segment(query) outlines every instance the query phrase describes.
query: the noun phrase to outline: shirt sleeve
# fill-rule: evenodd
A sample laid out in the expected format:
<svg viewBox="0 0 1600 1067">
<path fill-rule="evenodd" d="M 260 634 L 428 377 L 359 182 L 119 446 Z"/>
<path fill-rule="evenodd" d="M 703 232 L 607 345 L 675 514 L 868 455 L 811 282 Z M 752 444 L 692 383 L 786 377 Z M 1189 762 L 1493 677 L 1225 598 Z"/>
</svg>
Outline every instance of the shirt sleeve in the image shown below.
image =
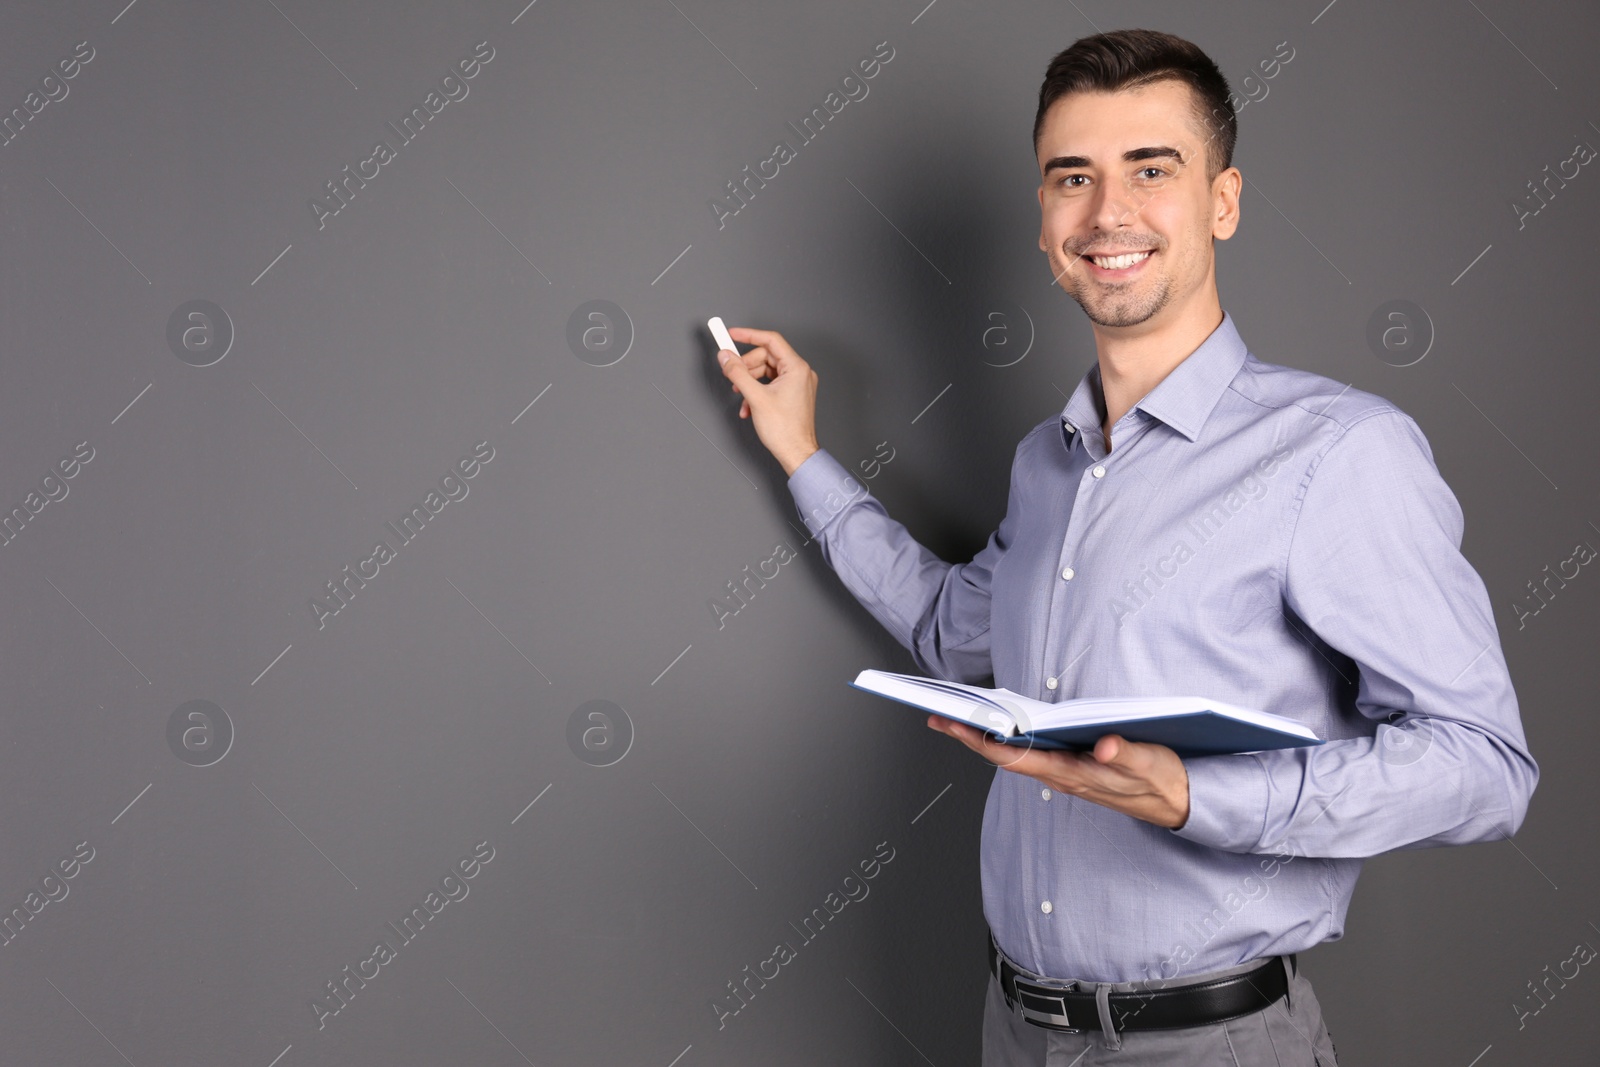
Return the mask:
<svg viewBox="0 0 1600 1067">
<path fill-rule="evenodd" d="M 1187 759 L 1191 813 L 1176 835 L 1234 853 L 1278 851 L 1284 844 L 1309 857 L 1369 857 L 1386 851 L 1487 841 L 1514 834 L 1523 820 L 1540 772 L 1528 749 L 1484 582 L 1460 552 L 1464 521 L 1458 502 L 1438 472 L 1423 433 L 1407 414 L 1390 408 L 1357 421 L 1325 449 L 1302 496 L 1284 568 L 1285 606 L 1336 654 L 1348 656 L 1359 670 L 1355 709 L 1378 724 L 1374 736 L 1329 741 L 1322 745 L 1251 754 Z"/>
<path fill-rule="evenodd" d="M 992 575 L 1012 540 L 1013 507 L 981 551 L 968 563 L 952 565 L 927 550 L 825 449 L 810 455 L 790 476 L 788 485 L 801 517 L 818 542 L 823 556 L 855 598 L 910 652 L 919 670 L 930 677 L 981 685 L 993 675 L 989 637 Z M 1016 489 L 1014 466 L 1011 489 L 1013 503 Z"/>
</svg>

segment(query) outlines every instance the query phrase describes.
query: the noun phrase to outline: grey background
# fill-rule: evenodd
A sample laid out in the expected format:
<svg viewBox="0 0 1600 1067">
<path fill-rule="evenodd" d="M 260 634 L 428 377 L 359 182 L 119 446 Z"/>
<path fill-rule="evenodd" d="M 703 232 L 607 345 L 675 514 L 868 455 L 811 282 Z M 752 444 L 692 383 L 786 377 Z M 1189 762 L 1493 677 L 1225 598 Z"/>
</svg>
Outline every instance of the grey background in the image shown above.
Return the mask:
<svg viewBox="0 0 1600 1067">
<path fill-rule="evenodd" d="M 1095 357 L 1087 325 L 1040 255 L 1030 126 L 1045 64 L 1079 35 L 1133 25 L 1172 31 L 1206 48 L 1241 94 L 1242 228 L 1218 250 L 1221 297 L 1254 353 L 1386 395 L 1418 419 L 1468 518 L 1464 549 L 1489 587 L 1542 782 L 1516 841 L 1382 856 L 1367 865 L 1342 940 L 1304 955 L 1344 1064 L 1584 1063 L 1600 1033 L 1600 979 L 1587 968 L 1519 1030 L 1515 1003 L 1582 940 L 1597 946 L 1593 689 L 1600 581 L 1586 569 L 1519 629 L 1528 583 L 1600 536 L 1593 437 L 1597 177 L 1588 165 L 1519 230 L 1512 203 L 1581 139 L 1600 145 L 1596 19 L 1570 5 L 1315 3 L 748 4 L 717 0 L 374 3 L 10 2 L 0 37 L 0 111 L 8 113 L 83 39 L 96 55 L 0 154 L 0 508 L 14 508 L 79 441 L 96 454 L 0 553 L 6 700 L 0 735 L 0 909 L 11 911 L 82 841 L 95 855 L 0 953 L 0 1061 L 23 1064 L 952 1064 L 977 1062 L 985 966 L 976 841 L 990 770 L 970 753 L 846 684 L 861 668 L 915 669 L 808 545 L 782 479 L 713 363 L 705 316 L 781 330 L 819 371 L 821 443 L 853 469 L 886 440 L 895 455 L 866 485 L 932 549 L 953 562 L 970 558 L 1000 519 L 1015 441 L 1058 408 Z M 482 40 L 496 51 L 469 87 L 320 231 L 308 204 Z M 483 439 L 496 458 L 322 630 L 308 604 Z M 708 204 L 884 40 L 895 50 L 869 88 L 721 230 Z M 482 840 L 496 851 L 469 885 L 320 1031 L 309 1003 Z M 225 308 L 237 338 L 213 366 L 183 363 L 165 341 L 168 316 L 194 298 Z M 1368 318 L 1394 298 L 1424 307 L 1436 336 L 1421 362 L 1396 368 L 1366 345 Z M 596 298 L 621 306 L 635 335 L 625 357 L 600 368 L 568 349 L 568 317 Z M 591 767 L 568 742 L 568 720 L 591 699 L 624 708 L 634 735 L 620 762 Z M 220 760 L 195 767 L 167 739 L 175 709 L 195 699 L 220 705 L 235 735 Z M 885 840 L 895 857 L 811 944 L 790 929 Z M 720 1031 L 710 1001 L 786 938 L 799 956 Z M 720 630 L 709 601 L 783 542 L 799 554 Z M 1241 82 L 1283 41 L 1295 55 L 1270 81 Z"/>
</svg>

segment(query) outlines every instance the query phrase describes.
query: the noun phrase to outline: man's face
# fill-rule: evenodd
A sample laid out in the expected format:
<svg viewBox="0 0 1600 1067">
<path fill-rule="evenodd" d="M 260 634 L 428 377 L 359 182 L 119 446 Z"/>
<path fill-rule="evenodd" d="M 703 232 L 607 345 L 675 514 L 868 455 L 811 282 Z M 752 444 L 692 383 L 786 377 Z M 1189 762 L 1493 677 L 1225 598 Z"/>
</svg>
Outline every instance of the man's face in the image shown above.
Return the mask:
<svg viewBox="0 0 1600 1067">
<path fill-rule="evenodd" d="M 1097 326 L 1124 327 L 1175 316 L 1162 309 L 1176 308 L 1214 284 L 1212 238 L 1228 239 L 1237 225 L 1237 192 L 1242 175 L 1232 166 L 1208 183 L 1205 134 L 1197 129 L 1192 90 L 1181 81 L 1163 80 L 1132 91 L 1077 93 L 1060 98 L 1047 111 L 1038 144 L 1041 217 L 1040 249 L 1048 254 L 1053 274 Z M 1107 263 L 1103 258 L 1146 252 L 1146 256 Z"/>
</svg>

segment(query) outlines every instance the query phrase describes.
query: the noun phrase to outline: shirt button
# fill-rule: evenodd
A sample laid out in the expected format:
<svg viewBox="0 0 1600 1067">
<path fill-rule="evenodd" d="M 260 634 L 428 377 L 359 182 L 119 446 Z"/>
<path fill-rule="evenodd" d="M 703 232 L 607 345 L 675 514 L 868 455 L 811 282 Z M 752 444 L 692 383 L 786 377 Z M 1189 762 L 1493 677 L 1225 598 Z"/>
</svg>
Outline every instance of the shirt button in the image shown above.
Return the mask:
<svg viewBox="0 0 1600 1067">
<path fill-rule="evenodd" d="M 1061 577 L 1065 580 L 1070 580 L 1074 577 L 1075 573 L 1074 569 L 1070 567 L 1065 567 L 1061 573 Z"/>
<path fill-rule="evenodd" d="M 1098 465 L 1093 468 L 1092 473 L 1093 477 L 1097 478 L 1102 478 L 1105 474 L 1105 469 L 1102 465 Z"/>
<path fill-rule="evenodd" d="M 1052 902 L 1048 900 L 1041 901 L 1041 911 L 1046 914 L 1050 914 L 1053 910 Z"/>
<path fill-rule="evenodd" d="M 1041 796 L 1044 801 L 1049 801 L 1051 798 L 1051 791 L 1048 787 L 1041 790 Z"/>
<path fill-rule="evenodd" d="M 1058 680 L 1054 676 L 1047 678 L 1046 683 L 1047 688 L 1053 690 L 1057 688 Z"/>
</svg>

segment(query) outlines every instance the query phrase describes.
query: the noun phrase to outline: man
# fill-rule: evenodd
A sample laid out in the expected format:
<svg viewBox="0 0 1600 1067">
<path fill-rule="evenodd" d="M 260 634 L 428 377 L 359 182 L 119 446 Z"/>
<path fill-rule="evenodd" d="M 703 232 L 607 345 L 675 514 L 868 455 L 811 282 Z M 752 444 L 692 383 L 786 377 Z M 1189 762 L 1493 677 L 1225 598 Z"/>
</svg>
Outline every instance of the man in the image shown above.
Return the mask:
<svg viewBox="0 0 1600 1067">
<path fill-rule="evenodd" d="M 1495 840 L 1517 831 L 1537 781 L 1483 582 L 1461 554 L 1462 514 L 1414 420 L 1380 397 L 1310 373 L 1257 360 L 1219 304 L 1212 246 L 1238 227 L 1242 174 L 1230 164 L 1237 127 L 1224 76 L 1197 46 L 1166 34 L 1134 29 L 1084 38 L 1052 60 L 1041 90 L 1035 130 L 1043 250 L 1056 277 L 1092 322 L 1098 357 L 1061 412 L 1039 423 L 1017 446 L 1005 519 L 972 561 L 954 566 L 931 555 L 815 440 L 816 374 L 776 331 L 732 329 L 753 351 L 718 355 L 760 438 L 782 465 L 798 508 L 842 582 L 933 677 L 1005 687 L 1039 699 L 1196 694 L 1293 718 L 1313 728 L 1326 744 L 1260 753 L 1182 759 L 1169 748 L 1104 736 L 1089 753 L 1018 752 L 937 715 L 927 721 L 996 763 L 982 827 L 982 894 L 993 947 L 983 1034 L 984 1064 L 1335 1064 L 1333 1044 L 1296 953 L 1339 936 L 1363 858 L 1391 850 Z"/>
</svg>

